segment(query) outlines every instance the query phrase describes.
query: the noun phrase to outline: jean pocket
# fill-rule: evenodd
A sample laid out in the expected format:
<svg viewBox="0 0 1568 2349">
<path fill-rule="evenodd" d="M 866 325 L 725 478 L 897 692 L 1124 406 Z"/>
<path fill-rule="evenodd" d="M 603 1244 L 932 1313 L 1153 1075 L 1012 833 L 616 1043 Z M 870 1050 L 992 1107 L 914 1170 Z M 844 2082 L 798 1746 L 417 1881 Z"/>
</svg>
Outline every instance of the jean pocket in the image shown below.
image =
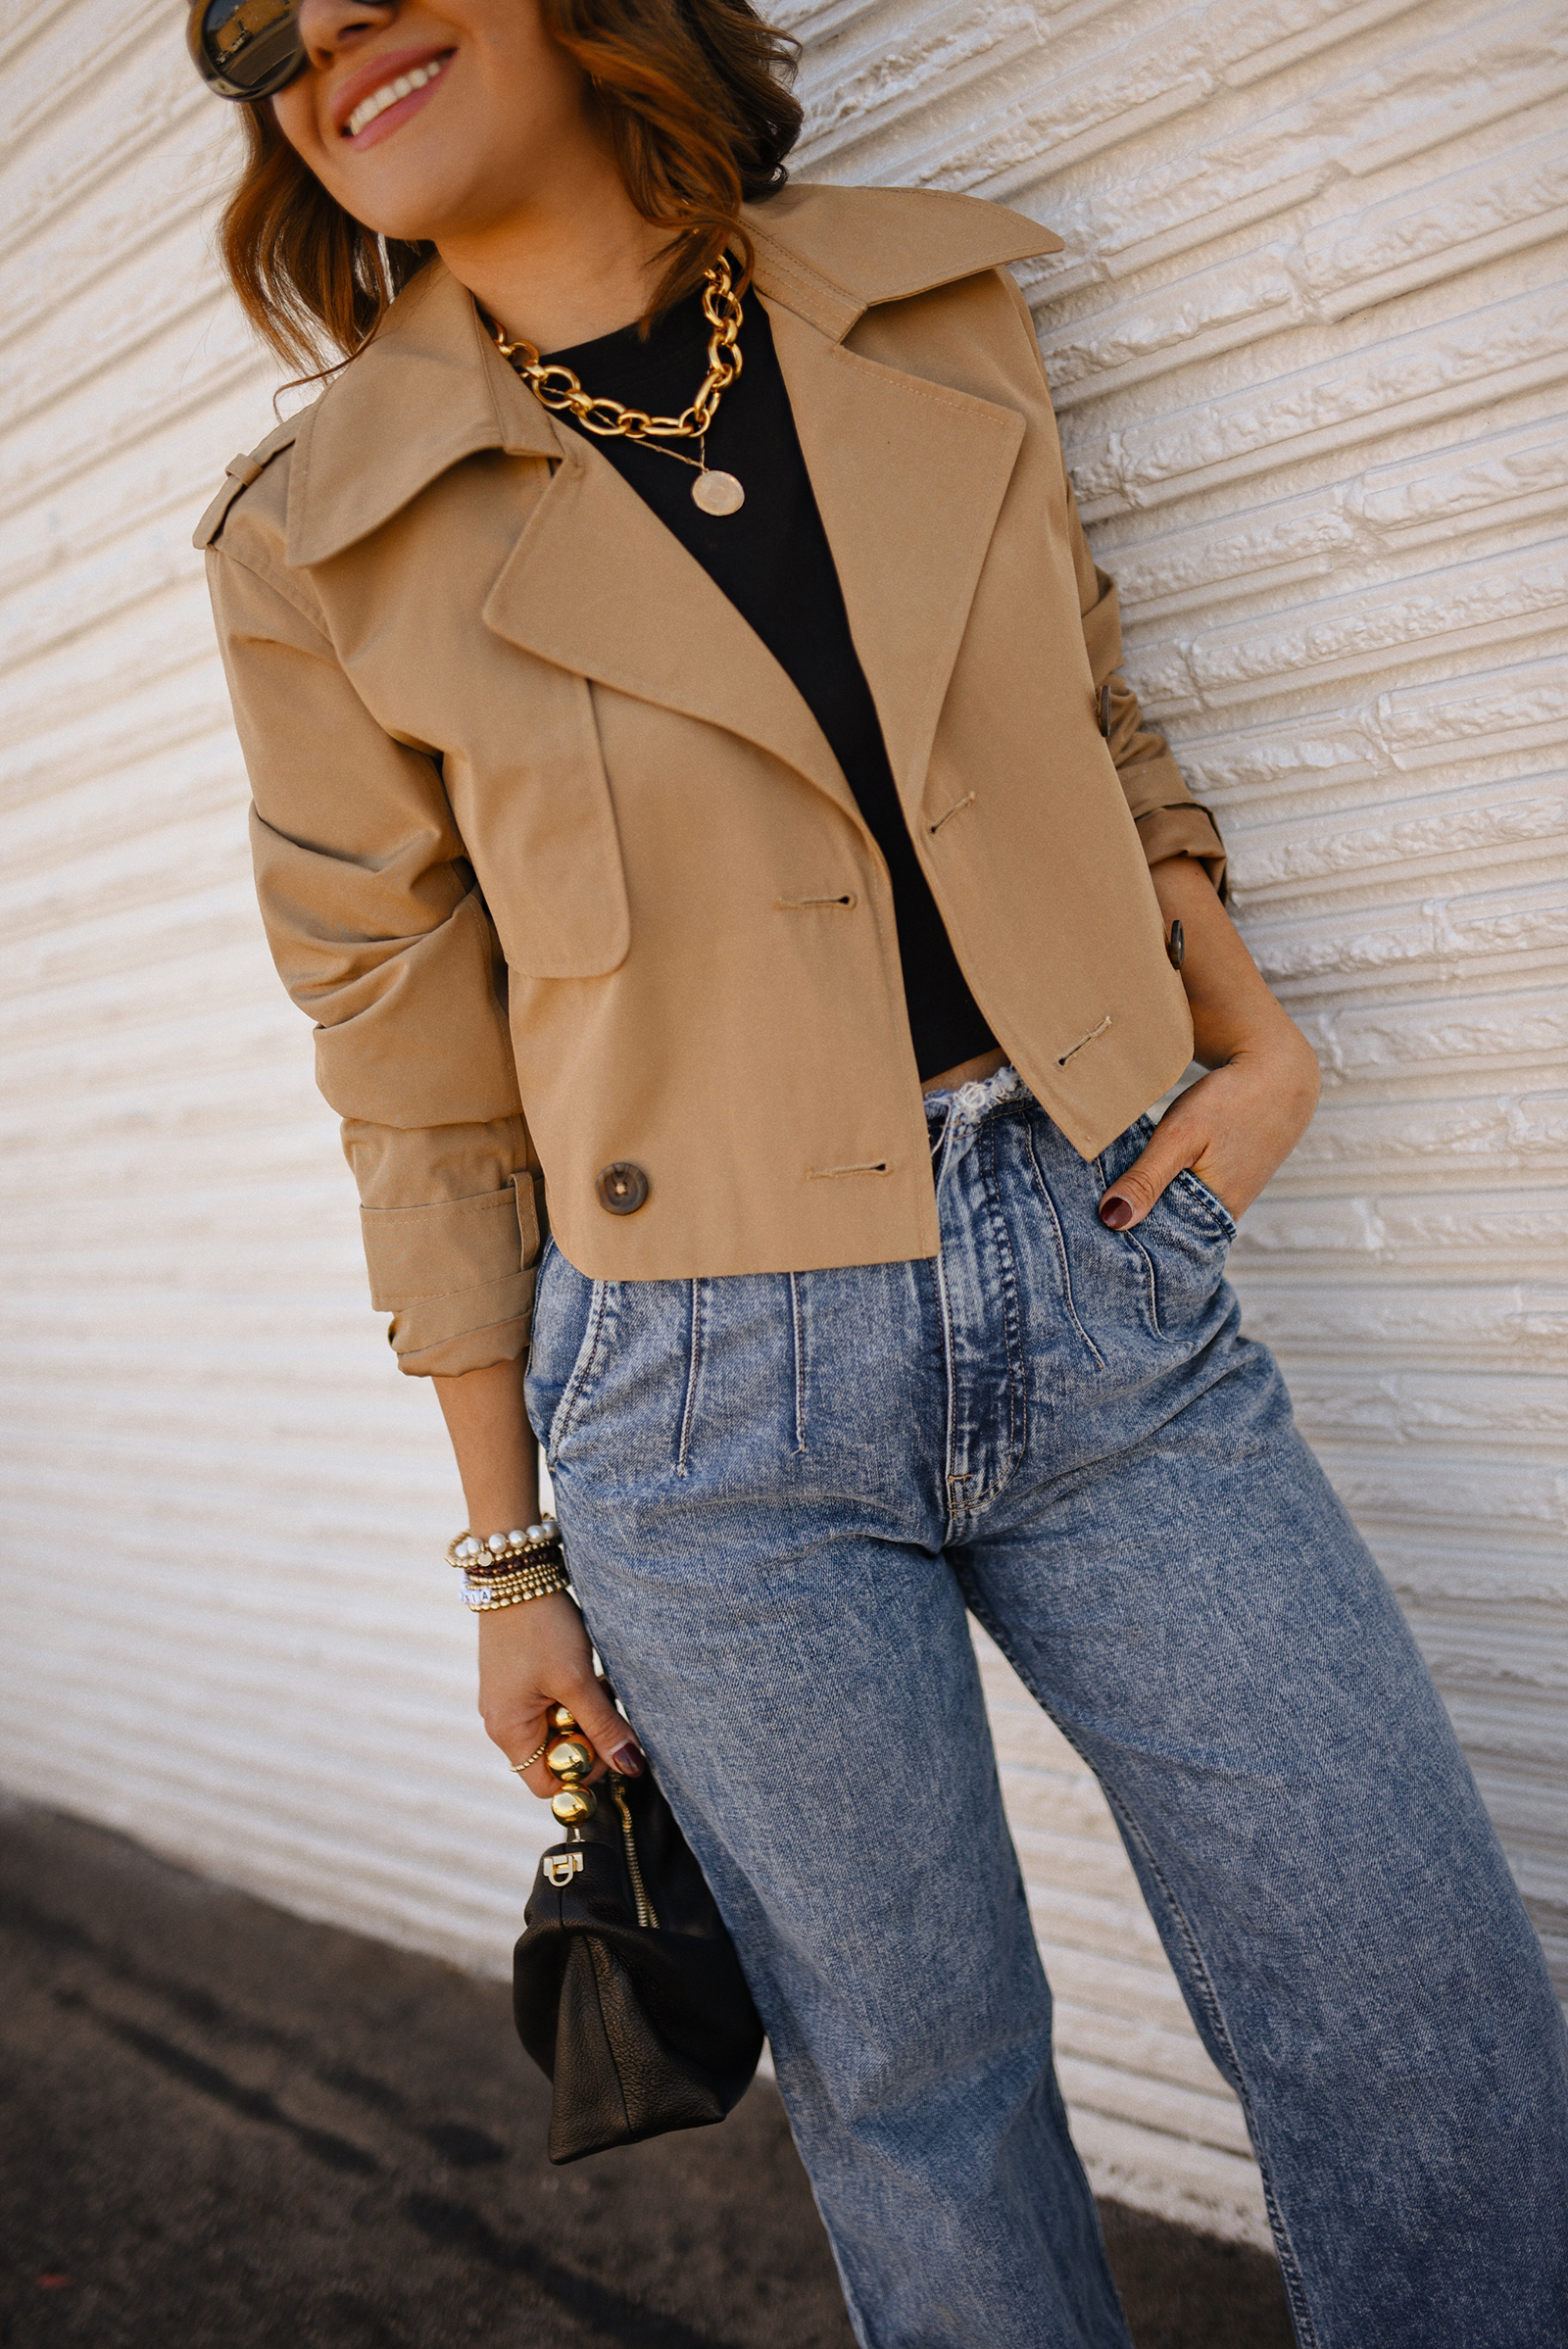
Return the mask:
<svg viewBox="0 0 1568 2349">
<path fill-rule="evenodd" d="M 1183 1169 L 1174 1177 L 1163 1198 L 1175 1207 L 1197 1221 L 1227 1248 L 1237 1234 L 1237 1223 L 1221 1199 L 1191 1169 Z"/>
<path fill-rule="evenodd" d="M 551 1238 L 545 1245 L 537 1276 L 533 1331 L 525 1388 L 528 1416 L 553 1471 L 570 1415 L 591 1374 L 603 1325 L 606 1285 L 589 1280 L 570 1263 Z"/>
<path fill-rule="evenodd" d="M 1176 1175 L 1143 1221 L 1120 1237 L 1135 1249 L 1144 1270 L 1150 1313 L 1157 1337 L 1189 1346 L 1224 1305 L 1226 1258 L 1237 1226 L 1221 1200 L 1186 1169 Z"/>
</svg>

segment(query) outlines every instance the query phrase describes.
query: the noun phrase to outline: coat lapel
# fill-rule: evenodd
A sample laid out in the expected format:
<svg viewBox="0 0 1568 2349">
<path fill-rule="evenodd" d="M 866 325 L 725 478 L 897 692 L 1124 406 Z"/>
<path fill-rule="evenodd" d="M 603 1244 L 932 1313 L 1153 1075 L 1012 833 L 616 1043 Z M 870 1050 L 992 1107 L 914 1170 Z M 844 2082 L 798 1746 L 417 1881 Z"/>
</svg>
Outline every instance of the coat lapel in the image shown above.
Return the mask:
<svg viewBox="0 0 1568 2349">
<path fill-rule="evenodd" d="M 722 727 L 774 753 L 834 799 L 863 831 L 859 812 L 827 741 L 798 689 L 730 601 L 602 455 L 574 434 L 563 433 L 563 461 L 482 610 L 485 623 L 510 642 L 613 688 Z"/>
<path fill-rule="evenodd" d="M 837 191 L 798 190 L 768 206 L 766 234 L 756 213 L 759 293 L 766 304 L 802 444 L 902 800 L 916 817 L 932 742 L 975 590 L 1025 430 L 1016 412 L 858 357 L 839 341 L 868 306 L 865 288 L 846 281 L 855 263 L 901 295 L 930 281 L 918 268 L 899 276 L 888 254 L 828 250 L 818 233 L 814 261 L 774 232 L 802 227 Z M 783 757 L 866 828 L 831 750 L 798 690 L 728 600 L 598 452 L 563 431 L 565 461 L 485 608 L 486 622 L 510 640 L 619 689 L 715 723 Z M 994 209 L 944 198 L 935 205 L 958 272 L 1055 246 L 1052 233 Z M 928 227 L 933 199 L 888 190 L 888 210 L 910 210 Z"/>
<path fill-rule="evenodd" d="M 907 815 L 917 816 L 934 734 L 978 581 L 1023 435 L 1023 417 L 1013 411 L 873 362 L 846 349 L 790 309 L 769 300 L 775 342 L 816 499 L 843 589 L 854 641 L 878 710 L 888 754 Z"/>
</svg>

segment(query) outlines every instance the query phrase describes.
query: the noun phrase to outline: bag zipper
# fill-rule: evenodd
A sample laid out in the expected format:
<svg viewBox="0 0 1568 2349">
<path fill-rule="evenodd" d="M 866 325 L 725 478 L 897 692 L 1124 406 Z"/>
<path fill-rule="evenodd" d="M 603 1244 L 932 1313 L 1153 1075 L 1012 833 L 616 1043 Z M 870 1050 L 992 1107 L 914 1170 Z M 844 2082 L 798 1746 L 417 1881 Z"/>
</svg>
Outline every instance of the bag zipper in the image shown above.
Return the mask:
<svg viewBox="0 0 1568 2349">
<path fill-rule="evenodd" d="M 611 1793 L 620 1818 L 625 1858 L 631 1883 L 639 1927 L 657 1929 L 658 1921 L 652 1904 L 648 1897 L 636 1848 L 631 1815 L 625 1799 L 622 1780 L 612 1774 L 610 1781 Z"/>
</svg>

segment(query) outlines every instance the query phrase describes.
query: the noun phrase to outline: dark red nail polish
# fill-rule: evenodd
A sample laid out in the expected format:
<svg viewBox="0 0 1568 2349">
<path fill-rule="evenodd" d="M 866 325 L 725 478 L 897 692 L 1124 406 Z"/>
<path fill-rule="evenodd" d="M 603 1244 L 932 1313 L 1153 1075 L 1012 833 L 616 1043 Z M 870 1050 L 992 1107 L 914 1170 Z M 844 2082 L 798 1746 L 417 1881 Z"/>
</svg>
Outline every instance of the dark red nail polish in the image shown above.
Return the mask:
<svg viewBox="0 0 1568 2349">
<path fill-rule="evenodd" d="M 612 1758 L 612 1767 L 623 1777 L 636 1779 L 643 1774 L 645 1767 L 644 1757 L 636 1744 L 629 1741 L 615 1751 Z"/>
<path fill-rule="evenodd" d="M 1133 1220 L 1135 1210 L 1130 1202 L 1118 1195 L 1108 1195 L 1102 1202 L 1099 1210 L 1101 1219 L 1107 1228 L 1117 1231 L 1125 1229 Z"/>
</svg>

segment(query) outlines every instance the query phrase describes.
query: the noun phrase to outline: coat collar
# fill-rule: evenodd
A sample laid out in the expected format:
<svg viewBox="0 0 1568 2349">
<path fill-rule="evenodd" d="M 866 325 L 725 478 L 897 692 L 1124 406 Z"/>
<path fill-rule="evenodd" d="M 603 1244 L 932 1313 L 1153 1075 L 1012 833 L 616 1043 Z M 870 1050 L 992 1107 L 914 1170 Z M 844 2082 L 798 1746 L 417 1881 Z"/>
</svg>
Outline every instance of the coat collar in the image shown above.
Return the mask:
<svg viewBox="0 0 1568 2349">
<path fill-rule="evenodd" d="M 1021 215 L 974 198 L 926 190 L 848 188 L 804 184 L 790 186 L 762 205 L 744 208 L 743 217 L 756 246 L 758 290 L 774 304 L 795 312 L 836 342 L 843 340 L 866 310 L 880 304 L 903 300 L 981 271 L 1061 250 L 1061 238 Z"/>
<path fill-rule="evenodd" d="M 549 415 L 500 357 L 466 287 L 437 260 L 426 267 L 394 304 L 383 329 L 333 381 L 313 408 L 296 442 L 288 493 L 286 561 L 297 567 L 324 562 L 362 540 L 402 511 L 422 489 L 463 459 L 485 449 L 556 459 L 563 451 Z"/>
<path fill-rule="evenodd" d="M 554 460 L 564 455 L 564 435 L 496 351 L 467 290 L 435 261 L 399 296 L 382 330 L 322 394 L 298 434 L 289 486 L 286 554 L 293 567 L 321 563 L 371 534 L 455 463 L 483 449 Z M 843 189 L 800 184 L 743 213 L 756 247 L 758 291 L 774 308 L 793 313 L 837 345 L 865 311 L 1012 262 L 1060 249 L 1060 239 L 1024 217 L 970 198 L 922 191 Z"/>
</svg>

